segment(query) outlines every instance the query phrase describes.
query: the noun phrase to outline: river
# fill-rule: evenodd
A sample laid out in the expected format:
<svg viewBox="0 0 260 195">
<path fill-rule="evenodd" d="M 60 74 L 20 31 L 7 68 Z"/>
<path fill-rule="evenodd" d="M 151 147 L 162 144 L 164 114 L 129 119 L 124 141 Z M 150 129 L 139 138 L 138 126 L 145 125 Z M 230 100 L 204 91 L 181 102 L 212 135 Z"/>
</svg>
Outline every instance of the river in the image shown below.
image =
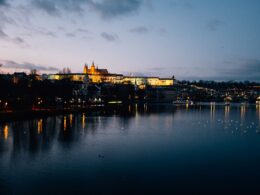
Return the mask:
<svg viewBox="0 0 260 195">
<path fill-rule="evenodd" d="M 0 194 L 170 194 L 175 193 L 182 194 L 186 193 L 193 194 L 211 194 L 242 193 L 247 194 L 260 193 L 260 107 L 255 105 L 244 105 L 236 104 L 228 106 L 212 104 L 192 107 L 168 105 L 159 105 L 136 104 L 117 108 L 99 112 L 70 114 L 16 121 L 0 122 Z"/>
</svg>

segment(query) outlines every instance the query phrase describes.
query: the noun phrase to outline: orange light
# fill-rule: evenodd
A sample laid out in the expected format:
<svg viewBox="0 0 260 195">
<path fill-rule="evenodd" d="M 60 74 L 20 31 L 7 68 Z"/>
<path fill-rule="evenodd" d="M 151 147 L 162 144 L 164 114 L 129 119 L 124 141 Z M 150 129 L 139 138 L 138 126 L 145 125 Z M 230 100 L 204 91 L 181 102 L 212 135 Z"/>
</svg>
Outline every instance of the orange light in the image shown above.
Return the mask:
<svg viewBox="0 0 260 195">
<path fill-rule="evenodd" d="M 5 125 L 3 133 L 5 141 L 6 139 L 7 141 L 9 130 L 8 125 Z"/>
<path fill-rule="evenodd" d="M 65 115 L 64 117 L 63 123 L 64 127 L 64 131 L 66 131 L 67 127 L 67 120 Z"/>
<path fill-rule="evenodd" d="M 82 120 L 82 127 L 84 130 L 85 126 L 85 113 L 83 113 Z"/>
<path fill-rule="evenodd" d="M 42 132 L 42 128 L 43 130 L 42 125 L 43 120 L 41 118 L 39 121 L 38 119 L 37 128 L 38 134 L 41 134 Z"/>
<path fill-rule="evenodd" d="M 69 117 L 70 123 L 70 127 L 72 127 L 73 117 L 73 115 L 71 113 Z"/>
</svg>

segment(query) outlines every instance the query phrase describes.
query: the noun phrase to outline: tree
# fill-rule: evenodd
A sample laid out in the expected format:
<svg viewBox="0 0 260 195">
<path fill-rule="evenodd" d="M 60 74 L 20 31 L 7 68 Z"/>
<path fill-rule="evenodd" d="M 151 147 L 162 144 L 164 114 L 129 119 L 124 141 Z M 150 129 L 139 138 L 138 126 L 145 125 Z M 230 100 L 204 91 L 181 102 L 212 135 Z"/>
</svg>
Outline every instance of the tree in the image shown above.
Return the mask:
<svg viewBox="0 0 260 195">
<path fill-rule="evenodd" d="M 30 75 L 36 75 L 37 74 L 37 70 L 35 69 L 31 69 L 30 71 Z"/>
<path fill-rule="evenodd" d="M 62 74 L 70 74 L 71 72 L 70 68 L 66 67 L 68 68 L 63 68 L 62 71 L 59 72 Z"/>
</svg>

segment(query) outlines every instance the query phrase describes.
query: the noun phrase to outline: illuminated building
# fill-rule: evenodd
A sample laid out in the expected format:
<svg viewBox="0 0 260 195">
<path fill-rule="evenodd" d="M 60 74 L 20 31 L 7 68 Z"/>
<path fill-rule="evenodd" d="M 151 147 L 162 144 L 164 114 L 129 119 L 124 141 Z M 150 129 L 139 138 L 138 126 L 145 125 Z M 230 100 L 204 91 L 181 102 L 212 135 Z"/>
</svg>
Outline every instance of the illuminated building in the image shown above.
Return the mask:
<svg viewBox="0 0 260 195">
<path fill-rule="evenodd" d="M 85 74 L 100 75 L 104 75 L 109 74 L 107 70 L 108 69 L 98 69 L 98 66 L 96 69 L 94 62 L 92 62 L 92 64 L 90 68 L 89 69 L 87 64 L 85 64 L 83 72 Z"/>
<path fill-rule="evenodd" d="M 48 79 L 52 80 L 56 80 L 69 79 L 73 81 L 79 81 L 84 82 L 84 79 L 88 78 L 89 82 L 92 83 L 96 84 L 100 83 L 119 84 L 130 84 L 138 86 L 143 86 L 147 85 L 152 86 L 172 86 L 174 83 L 174 79 L 172 78 L 147 77 L 145 77 L 125 76 L 121 74 L 113 74 L 109 73 L 107 69 L 100 69 L 97 67 L 95 67 L 94 61 L 89 69 L 88 65 L 84 65 L 83 72 L 84 73 L 79 73 L 57 74 L 52 74 L 48 75 Z"/>
</svg>

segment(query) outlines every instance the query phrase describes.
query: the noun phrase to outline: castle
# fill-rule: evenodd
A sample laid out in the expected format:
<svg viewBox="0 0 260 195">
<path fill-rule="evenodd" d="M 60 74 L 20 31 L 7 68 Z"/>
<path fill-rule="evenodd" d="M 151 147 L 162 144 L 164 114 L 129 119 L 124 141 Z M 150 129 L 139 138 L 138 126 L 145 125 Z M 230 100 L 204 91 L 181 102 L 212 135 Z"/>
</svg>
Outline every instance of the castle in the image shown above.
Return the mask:
<svg viewBox="0 0 260 195">
<path fill-rule="evenodd" d="M 94 62 L 93 60 L 91 67 L 89 69 L 87 64 L 84 65 L 83 73 L 86 74 L 99 74 L 103 75 L 105 74 L 109 74 L 107 69 L 98 69 L 98 66 L 96 69 Z"/>
<path fill-rule="evenodd" d="M 94 62 L 93 61 L 90 69 L 86 63 L 83 68 L 83 73 L 58 74 L 52 74 L 48 75 L 48 79 L 53 80 L 60 80 L 66 78 L 70 78 L 72 81 L 83 82 L 86 75 L 89 79 L 90 83 L 96 84 L 100 83 L 115 84 L 132 84 L 141 87 L 147 85 L 156 87 L 161 86 L 171 86 L 174 84 L 174 80 L 175 79 L 171 78 L 147 77 L 125 76 L 121 74 L 117 74 L 109 73 L 107 69 L 99 69 L 99 68 L 95 66 Z"/>
</svg>

